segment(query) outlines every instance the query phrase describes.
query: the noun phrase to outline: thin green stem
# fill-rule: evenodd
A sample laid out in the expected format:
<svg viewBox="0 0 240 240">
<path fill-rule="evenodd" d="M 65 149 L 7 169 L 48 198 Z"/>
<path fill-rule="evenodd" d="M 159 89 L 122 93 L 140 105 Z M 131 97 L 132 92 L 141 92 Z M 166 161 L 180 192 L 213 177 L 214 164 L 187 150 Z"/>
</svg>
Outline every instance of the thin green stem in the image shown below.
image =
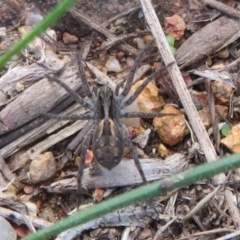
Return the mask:
<svg viewBox="0 0 240 240">
<path fill-rule="evenodd" d="M 203 164 L 197 167 L 189 169 L 179 174 L 170 177 L 138 188 L 98 204 L 88 209 L 82 211 L 78 213 L 56 223 L 50 227 L 41 230 L 31 235 L 27 236 L 24 240 L 42 240 L 60 233 L 68 229 L 87 222 L 94 219 L 101 217 L 106 214 L 116 210 L 127 206 L 140 201 L 147 200 L 158 195 L 162 194 L 171 189 L 179 188 L 187 186 L 196 182 L 200 180 L 212 177 L 217 174 L 224 172 L 240 167 L 240 154 L 236 154 L 223 158 L 211 163 Z"/>
<path fill-rule="evenodd" d="M 1 71 L 6 64 L 12 57 L 20 52 L 23 48 L 27 46 L 27 44 L 31 42 L 34 38 L 38 36 L 59 19 L 70 7 L 74 5 L 74 3 L 78 0 L 64 0 L 56 6 L 36 27 L 27 35 L 22 39 L 15 43 L 13 47 L 6 52 L 0 59 L 0 69 Z"/>
</svg>

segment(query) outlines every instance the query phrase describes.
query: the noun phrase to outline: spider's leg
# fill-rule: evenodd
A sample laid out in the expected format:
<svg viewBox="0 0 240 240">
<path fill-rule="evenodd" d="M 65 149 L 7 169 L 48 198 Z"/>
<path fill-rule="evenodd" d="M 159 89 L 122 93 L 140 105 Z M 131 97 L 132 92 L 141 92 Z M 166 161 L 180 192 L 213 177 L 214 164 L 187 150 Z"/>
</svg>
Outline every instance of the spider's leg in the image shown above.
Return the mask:
<svg viewBox="0 0 240 240">
<path fill-rule="evenodd" d="M 87 133 L 89 132 L 90 128 L 93 124 L 93 120 L 89 120 L 85 125 L 83 128 L 72 141 L 68 144 L 67 149 L 67 151 L 71 152 L 72 154 L 77 147 L 78 146 L 80 146 L 80 144 L 83 140 Z M 76 156 L 76 153 L 73 154 Z"/>
<path fill-rule="evenodd" d="M 88 109 L 93 110 L 93 105 L 90 103 L 86 101 L 82 98 L 66 84 L 60 80 L 54 77 L 47 75 L 45 76 L 50 80 L 55 82 L 65 89 L 70 95 L 74 100 L 82 106 Z"/>
<path fill-rule="evenodd" d="M 146 51 L 148 51 L 150 48 L 152 44 L 155 40 L 153 39 L 140 53 L 137 57 L 132 67 L 131 68 L 130 72 L 126 81 L 125 87 L 124 87 L 122 92 L 120 93 L 119 98 L 121 100 L 125 98 L 128 94 L 131 88 L 134 77 L 134 75 L 139 64 Z"/>
<path fill-rule="evenodd" d="M 118 122 L 118 124 L 120 128 L 123 133 L 124 137 L 124 141 L 128 147 L 130 151 L 130 153 L 140 174 L 143 181 L 145 183 L 147 182 L 146 178 L 142 169 L 141 164 L 140 162 L 136 151 L 129 136 L 125 126 L 122 123 Z"/>
<path fill-rule="evenodd" d="M 125 101 L 123 103 L 121 106 L 122 110 L 123 109 L 127 106 L 133 103 L 136 99 L 141 93 L 151 80 L 158 76 L 159 74 L 165 70 L 175 62 L 173 62 L 171 63 L 166 66 L 161 68 L 157 71 L 152 74 L 146 79 L 143 82 L 139 87 L 134 93 L 134 94 Z"/>
<path fill-rule="evenodd" d="M 92 119 L 92 114 L 90 113 L 79 114 L 69 115 L 62 115 L 47 113 L 41 113 L 41 117 L 42 116 L 46 118 L 52 119 L 65 120 L 77 121 L 78 120 L 88 120 Z"/>
<path fill-rule="evenodd" d="M 91 129 L 86 137 L 83 141 L 81 145 L 81 147 L 80 151 L 81 151 L 80 155 L 81 159 L 78 171 L 77 178 L 77 210 L 79 210 L 79 207 L 82 201 L 83 196 L 82 195 L 82 185 L 81 187 L 82 178 L 85 162 L 87 152 L 87 148 L 88 150 L 92 138 L 93 130 L 94 129 Z"/>
<path fill-rule="evenodd" d="M 154 113 L 138 112 L 127 112 L 125 113 L 121 113 L 121 118 L 152 118 L 157 117 L 170 116 L 174 116 L 177 114 L 166 113 L 162 113 L 158 112 Z"/>
<path fill-rule="evenodd" d="M 82 86 L 85 93 L 87 97 L 88 97 L 93 101 L 95 100 L 95 96 L 91 90 L 89 85 L 87 79 L 84 69 L 83 62 L 82 64 L 82 59 L 81 52 L 78 52 L 77 55 L 78 66 L 81 80 L 82 80 Z"/>
</svg>

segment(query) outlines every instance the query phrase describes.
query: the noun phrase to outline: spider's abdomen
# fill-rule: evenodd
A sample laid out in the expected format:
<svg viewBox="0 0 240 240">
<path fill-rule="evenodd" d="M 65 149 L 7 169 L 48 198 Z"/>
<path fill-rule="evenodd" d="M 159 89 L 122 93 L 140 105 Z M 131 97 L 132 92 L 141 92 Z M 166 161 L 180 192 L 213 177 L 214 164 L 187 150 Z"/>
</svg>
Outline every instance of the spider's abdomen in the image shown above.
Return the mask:
<svg viewBox="0 0 240 240">
<path fill-rule="evenodd" d="M 92 147 L 95 159 L 101 166 L 110 170 L 120 163 L 119 162 L 123 159 L 122 158 L 124 153 L 124 143 L 122 134 L 116 126 L 116 125 L 112 119 L 103 119 L 98 126 L 95 131 Z"/>
</svg>

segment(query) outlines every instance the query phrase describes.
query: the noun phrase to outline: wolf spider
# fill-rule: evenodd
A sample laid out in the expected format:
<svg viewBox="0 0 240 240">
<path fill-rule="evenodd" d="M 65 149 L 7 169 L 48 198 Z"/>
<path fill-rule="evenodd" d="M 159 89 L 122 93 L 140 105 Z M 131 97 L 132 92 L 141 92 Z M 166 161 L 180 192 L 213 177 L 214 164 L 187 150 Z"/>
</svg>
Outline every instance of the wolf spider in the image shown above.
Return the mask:
<svg viewBox="0 0 240 240">
<path fill-rule="evenodd" d="M 136 152 L 126 129 L 120 119 L 123 118 L 153 118 L 157 116 L 164 116 L 170 114 L 156 113 L 132 112 L 123 112 L 124 108 L 134 102 L 149 82 L 167 68 L 165 67 L 160 69 L 145 79 L 140 87 L 129 97 L 125 99 L 129 93 L 132 85 L 135 72 L 145 52 L 150 48 L 151 44 L 149 44 L 137 57 L 134 64 L 131 69 L 125 85 L 119 94 L 119 88 L 118 86 L 114 92 L 109 86 L 101 86 L 100 88 L 91 90 L 85 74 L 80 51 L 77 55 L 78 66 L 83 90 L 87 96 L 88 100 L 82 98 L 67 85 L 63 82 L 52 76 L 47 76 L 48 79 L 54 81 L 65 89 L 74 99 L 74 100 L 85 108 L 90 111 L 84 114 L 66 116 L 56 115 L 48 113 L 43 114 L 49 118 L 53 118 L 63 120 L 89 120 L 82 131 L 85 132 L 89 129 L 81 144 L 77 151 L 80 155 L 81 160 L 77 177 L 78 181 L 78 196 L 81 192 L 81 182 L 87 150 L 92 142 L 92 150 L 95 158 L 99 165 L 109 170 L 117 166 L 122 159 L 124 154 L 124 147 L 127 146 L 144 183 L 148 182 L 147 181 L 142 169 Z M 167 67 L 172 64 L 171 62 Z"/>
</svg>

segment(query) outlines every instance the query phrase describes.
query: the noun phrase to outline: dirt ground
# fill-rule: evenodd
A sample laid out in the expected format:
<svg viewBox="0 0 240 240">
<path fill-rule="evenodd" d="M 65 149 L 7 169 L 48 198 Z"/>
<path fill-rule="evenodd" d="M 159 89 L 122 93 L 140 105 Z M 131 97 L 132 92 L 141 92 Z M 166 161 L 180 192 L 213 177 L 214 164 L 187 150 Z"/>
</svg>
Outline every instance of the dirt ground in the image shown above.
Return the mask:
<svg viewBox="0 0 240 240">
<path fill-rule="evenodd" d="M 138 54 L 147 47 L 153 37 L 139 0 L 82 0 L 44 34 L 11 60 L 0 73 L 0 161 L 1 165 L 0 186 L 0 214 L 10 225 L 8 231 L 16 234 L 15 239 L 21 239 L 36 230 L 46 227 L 76 211 L 77 203 L 77 180 L 81 151 L 78 147 L 87 137 L 96 122 L 63 118 L 57 120 L 40 113 L 48 113 L 66 115 L 87 114 L 86 109 L 77 103 L 62 86 L 46 78 L 46 74 L 56 77 L 76 92 L 81 99 L 90 99 L 80 79 L 76 54 L 81 51 L 88 83 L 95 92 L 107 85 L 111 88 L 124 87 Z M 152 4 L 165 34 L 191 98 L 190 104 L 194 105 L 201 123 L 205 128 L 210 151 L 221 157 L 239 152 L 239 97 L 238 82 L 240 15 L 235 1 L 217 1 L 223 4 L 219 6 L 216 1 L 180 0 L 153 0 Z M 185 188 L 171 191 L 148 202 L 137 204 L 80 227 L 75 233 L 62 234 L 52 239 L 238 239 L 238 232 L 240 221 L 238 184 L 240 173 L 236 170 L 224 175 L 224 181 L 215 178 L 202 181 Z M 141 117 L 125 121 L 127 132 L 132 141 L 147 180 L 151 181 L 169 176 L 209 161 L 210 158 L 201 144 L 200 138 L 176 86 L 165 68 L 144 89 L 137 99 L 126 111 L 155 113 L 155 117 Z M 124 148 L 124 158 L 118 166 L 110 171 L 100 170 L 96 162 L 91 140 L 86 154 L 85 167 L 82 179 L 84 201 L 81 204 L 80 209 L 105 200 L 136 187 L 143 181 L 135 164 L 129 143 Z M 0 2 L 0 54 L 5 53 L 13 44 L 33 27 L 58 1 L 39 1 L 15 0 Z M 154 42 L 144 54 L 135 73 L 129 96 L 144 84 L 144 80 L 163 67 L 165 60 L 159 53 Z M 33 222 L 23 216 L 32 216 Z"/>
</svg>

